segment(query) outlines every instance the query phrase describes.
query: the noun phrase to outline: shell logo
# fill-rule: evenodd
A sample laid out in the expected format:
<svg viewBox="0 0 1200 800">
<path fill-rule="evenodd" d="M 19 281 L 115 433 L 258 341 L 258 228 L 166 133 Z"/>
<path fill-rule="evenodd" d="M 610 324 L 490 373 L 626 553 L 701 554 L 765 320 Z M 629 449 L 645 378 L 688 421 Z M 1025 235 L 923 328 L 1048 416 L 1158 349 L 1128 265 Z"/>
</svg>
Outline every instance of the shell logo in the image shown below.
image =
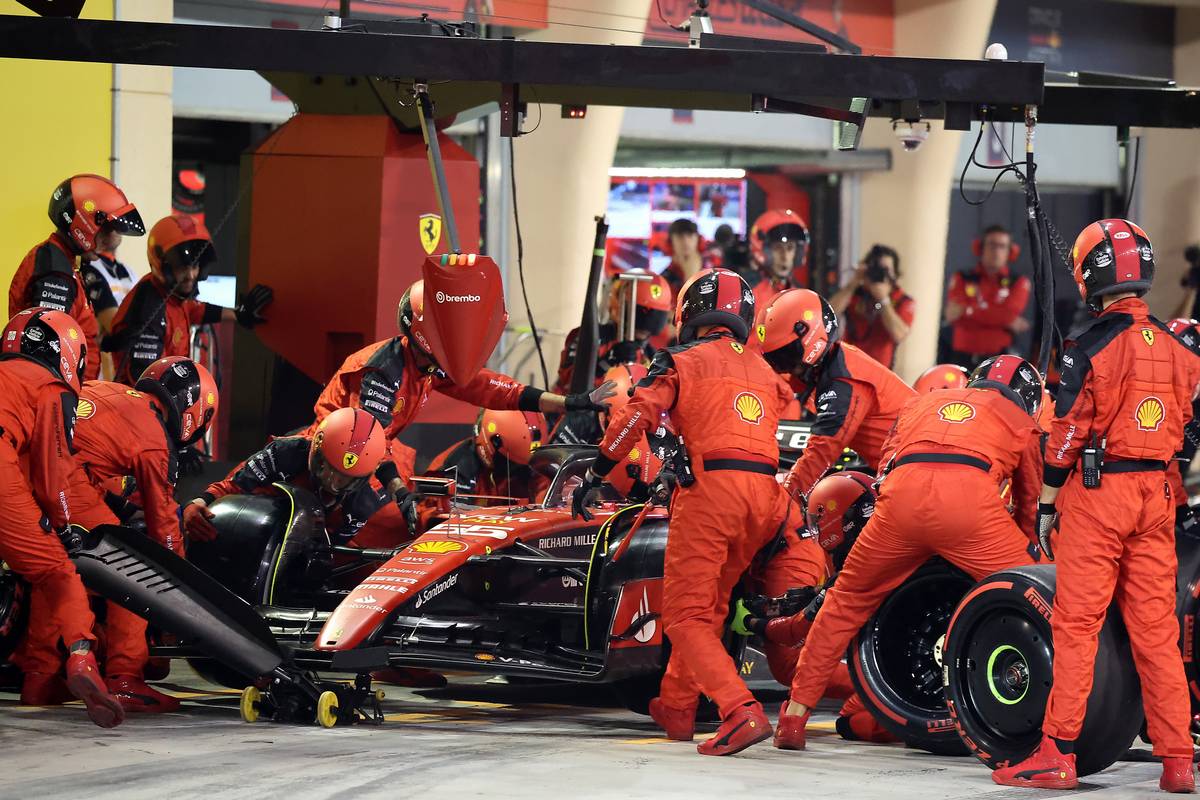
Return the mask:
<svg viewBox="0 0 1200 800">
<path fill-rule="evenodd" d="M 95 407 L 93 403 L 84 399 L 80 399 L 77 404 L 76 411 L 76 419 L 87 419 L 93 416 L 95 412 Z"/>
<path fill-rule="evenodd" d="M 732 348 L 735 352 L 740 354 L 744 352 L 744 348 L 741 344 L 736 342 L 732 342 L 731 345 Z"/>
<path fill-rule="evenodd" d="M 419 553 L 434 554 L 438 555 L 461 551 L 466 549 L 466 545 L 459 542 L 444 540 L 433 540 L 416 542 L 409 548 L 411 552 Z"/>
<path fill-rule="evenodd" d="M 835 500 L 828 500 L 825 505 L 825 509 L 830 512 L 833 512 L 837 511 L 838 505 Z"/>
<path fill-rule="evenodd" d="M 748 392 L 742 392 L 735 397 L 733 407 L 743 421 L 751 424 L 758 425 L 764 413 L 764 408 L 760 399 L 752 393 Z"/>
<path fill-rule="evenodd" d="M 635 447 L 629 451 L 628 458 L 629 462 L 636 462 L 640 459 L 641 455 L 639 448 Z"/>
<path fill-rule="evenodd" d="M 803 319 L 807 322 L 811 322 L 814 318 L 814 312 L 811 310 L 805 310 L 802 315 Z"/>
<path fill-rule="evenodd" d="M 1140 431 L 1149 432 L 1158 431 L 1165 417 L 1165 407 L 1159 398 L 1152 396 L 1142 399 L 1135 410 L 1134 416 Z"/>
<path fill-rule="evenodd" d="M 215 393 L 209 392 L 206 396 L 206 403 L 210 405 L 215 404 L 216 400 Z"/>
<path fill-rule="evenodd" d="M 96 204 L 91 200 L 89 199 L 84 201 L 83 206 L 84 211 L 88 213 L 93 213 L 96 209 Z"/>
<path fill-rule="evenodd" d="M 490 434 L 495 433 L 497 428 L 495 422 L 489 421 L 487 425 L 487 432 Z"/>
<path fill-rule="evenodd" d="M 975 416 L 975 410 L 972 405 L 959 401 L 944 404 L 938 411 L 938 415 L 943 421 L 951 423 L 963 423 L 971 419 Z"/>
<path fill-rule="evenodd" d="M 74 328 L 69 328 L 68 333 L 69 337 L 73 340 L 78 340 L 79 336 L 78 331 Z"/>
<path fill-rule="evenodd" d="M 947 371 L 944 375 L 944 380 L 949 383 L 954 383 L 957 377 L 956 373 Z"/>
<path fill-rule="evenodd" d="M 355 454 L 351 452 L 348 452 L 343 454 L 343 468 L 348 470 L 353 468 L 359 462 L 359 457 Z"/>
<path fill-rule="evenodd" d="M 759 342 L 765 342 L 766 328 L 764 324 L 760 324 L 756 326 L 756 334 Z"/>
</svg>

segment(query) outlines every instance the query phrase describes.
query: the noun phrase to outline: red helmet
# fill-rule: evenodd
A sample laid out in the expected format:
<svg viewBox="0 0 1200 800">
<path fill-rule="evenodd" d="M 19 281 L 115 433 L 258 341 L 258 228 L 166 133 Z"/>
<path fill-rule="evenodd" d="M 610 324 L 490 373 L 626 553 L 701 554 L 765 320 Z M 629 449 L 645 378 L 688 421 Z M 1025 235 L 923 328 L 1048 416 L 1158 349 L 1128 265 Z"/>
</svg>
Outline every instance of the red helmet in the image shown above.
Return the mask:
<svg viewBox="0 0 1200 800">
<path fill-rule="evenodd" d="M 170 356 L 159 359 L 146 368 L 137 381 L 135 388 L 159 400 L 166 415 L 166 428 L 179 446 L 190 445 L 201 437 L 215 416 L 218 405 L 218 394 L 215 380 L 206 368 L 188 358 L 177 356 Z"/>
<path fill-rule="evenodd" d="M 476 422 L 474 434 L 476 451 L 481 461 L 489 468 L 495 465 L 498 455 L 515 464 L 525 465 L 529 463 L 531 455 L 548 437 L 548 431 L 544 417 L 540 414 L 528 411 L 484 409 Z"/>
<path fill-rule="evenodd" d="M 650 280 L 634 280 L 636 286 L 635 303 L 636 304 L 634 330 L 646 332 L 653 337 L 662 331 L 669 319 L 670 312 L 674 306 L 672 290 L 669 283 L 662 275 L 638 269 L 629 271 L 623 274 L 645 274 L 651 276 Z M 610 319 L 615 322 L 620 313 L 622 294 L 628 290 L 623 288 L 625 283 L 619 276 L 613 278 L 610 290 L 608 311 Z"/>
<path fill-rule="evenodd" d="M 754 296 L 747 283 L 737 273 L 723 269 L 706 269 L 697 273 L 684 284 L 680 291 L 675 316 L 675 323 L 680 344 L 695 340 L 697 328 L 714 325 L 727 327 L 739 342 L 746 342 L 755 316 L 755 305 Z"/>
<path fill-rule="evenodd" d="M 616 384 L 614 388 L 615 394 L 608 401 L 607 411 L 600 413 L 602 426 L 607 427 L 608 421 L 615 417 L 619 410 L 623 408 L 628 404 L 634 388 L 648 374 L 648 370 L 643 364 L 627 363 L 614 366 L 607 370 L 602 378 L 602 382 L 612 381 Z"/>
<path fill-rule="evenodd" d="M 800 216 L 790 209 L 775 209 L 766 211 L 756 219 L 751 229 L 749 241 L 752 256 L 757 263 L 762 264 L 766 259 L 766 251 L 772 243 L 794 241 L 798 245 L 794 261 L 795 265 L 803 264 L 810 239 L 808 228 Z"/>
<path fill-rule="evenodd" d="M 1151 288 L 1155 270 L 1153 247 L 1146 233 L 1134 223 L 1121 219 L 1106 219 L 1091 224 L 1080 233 L 1075 242 L 1072 252 L 1075 279 L 1082 297 L 1093 311 L 1101 310 L 1101 297 L 1117 293 L 1132 292 L 1141 297 Z"/>
<path fill-rule="evenodd" d="M 821 479 L 812 489 L 807 498 L 807 535 L 816 539 L 817 543 L 830 554 L 836 568 L 840 570 L 854 542 L 874 512 L 876 496 L 872 477 L 854 470 L 833 474 Z"/>
<path fill-rule="evenodd" d="M 210 234 L 204 225 L 189 216 L 168 216 L 157 222 L 151 230 L 147 242 L 147 256 L 153 279 L 169 291 L 175 288 L 174 271 L 184 265 L 196 265 L 199 270 L 198 280 L 204 280 L 207 276 L 208 267 L 215 260 L 216 255 Z"/>
<path fill-rule="evenodd" d="M 805 289 L 792 289 L 780 293 L 772 299 L 764 311 L 759 329 L 764 357 L 777 373 L 795 375 L 808 384 L 814 383 L 815 374 L 839 338 L 839 329 L 836 315 L 829 303 L 815 292 Z"/>
<path fill-rule="evenodd" d="M 965 388 L 969 380 L 969 374 L 965 368 L 955 364 L 939 364 L 927 369 L 912 386 L 917 394 L 924 394 L 935 390 Z"/>
<path fill-rule="evenodd" d="M 374 416 L 361 409 L 339 408 L 321 420 L 310 444 L 309 470 L 326 491 L 336 496 L 344 494 L 364 484 L 379 466 L 387 451 L 386 437 L 382 428 Z"/>
<path fill-rule="evenodd" d="M 997 389 L 1019 405 L 1032 417 L 1037 419 L 1045 388 L 1041 375 L 1032 364 L 1019 356 L 1011 355 L 998 355 L 985 360 L 972 372 L 968 387 Z"/>
<path fill-rule="evenodd" d="M 424 282 L 422 278 L 413 283 L 406 291 L 400 301 L 398 309 L 398 327 L 409 342 L 425 354 L 432 360 L 433 356 L 425 328 L 423 293 L 424 287 Z"/>
<path fill-rule="evenodd" d="M 97 234 L 107 228 L 125 235 L 140 236 L 146 234 L 144 224 L 135 207 L 118 187 L 106 178 L 92 174 L 79 174 L 65 180 L 56 187 L 49 202 L 48 215 L 58 230 L 82 252 L 95 251 Z"/>
<path fill-rule="evenodd" d="M 25 358 L 41 364 L 66 383 L 76 394 L 80 392 L 86 360 L 86 343 L 78 324 L 66 313 L 42 307 L 24 309 L 10 320 L 4 330 L 0 358 Z"/>
</svg>

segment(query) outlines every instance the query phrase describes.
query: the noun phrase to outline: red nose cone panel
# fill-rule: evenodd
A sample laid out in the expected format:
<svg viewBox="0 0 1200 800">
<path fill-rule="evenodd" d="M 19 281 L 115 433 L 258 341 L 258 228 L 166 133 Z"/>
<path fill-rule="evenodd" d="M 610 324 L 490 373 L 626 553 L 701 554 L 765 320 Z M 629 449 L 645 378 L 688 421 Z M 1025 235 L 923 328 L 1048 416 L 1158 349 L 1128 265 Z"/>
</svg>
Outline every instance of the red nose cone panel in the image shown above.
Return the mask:
<svg viewBox="0 0 1200 800">
<path fill-rule="evenodd" d="M 496 264 L 490 257 L 472 254 L 453 254 L 427 258 L 422 267 L 424 282 L 423 312 L 430 348 L 439 365 L 454 383 L 462 385 L 475 377 L 488 360 L 500 338 L 508 317 L 504 301 L 501 274 Z"/>
</svg>

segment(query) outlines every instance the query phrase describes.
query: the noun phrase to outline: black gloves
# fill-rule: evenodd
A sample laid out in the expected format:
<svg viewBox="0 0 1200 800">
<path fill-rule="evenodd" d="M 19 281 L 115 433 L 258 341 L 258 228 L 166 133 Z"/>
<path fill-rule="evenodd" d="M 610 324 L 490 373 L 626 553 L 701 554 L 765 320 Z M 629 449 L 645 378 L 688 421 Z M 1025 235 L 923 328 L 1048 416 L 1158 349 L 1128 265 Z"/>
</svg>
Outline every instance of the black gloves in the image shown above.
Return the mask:
<svg viewBox="0 0 1200 800">
<path fill-rule="evenodd" d="M 201 472 L 206 456 L 196 448 L 191 446 L 187 446 L 178 450 L 176 456 L 178 476 L 188 476 L 197 475 Z"/>
<path fill-rule="evenodd" d="M 1051 534 L 1057 520 L 1057 513 L 1056 506 L 1052 503 L 1039 503 L 1037 517 L 1037 533 L 1039 544 L 1043 552 L 1049 560 L 1053 561 L 1054 557 L 1051 547 Z"/>
<path fill-rule="evenodd" d="M 243 295 L 234 311 L 237 323 L 250 330 L 265 320 L 261 313 L 273 300 L 273 290 L 267 286 L 258 283 L 250 291 Z"/>
<path fill-rule="evenodd" d="M 1186 503 L 1176 507 L 1175 515 L 1176 531 L 1177 535 L 1184 535 L 1195 538 L 1200 538 L 1200 518 L 1197 517 L 1193 509 Z"/>
<path fill-rule="evenodd" d="M 587 506 L 591 504 L 603 481 L 589 469 L 586 474 L 582 483 L 572 493 L 572 518 L 582 517 L 586 522 L 593 519 L 592 514 L 587 511 Z"/>
<path fill-rule="evenodd" d="M 594 411 L 598 412 L 607 410 L 608 405 L 605 401 L 615 395 L 615 381 L 607 381 L 589 392 L 582 392 L 565 396 L 565 406 L 567 411 Z"/>
<path fill-rule="evenodd" d="M 416 537 L 420 532 L 420 521 L 418 511 L 418 505 L 423 497 L 420 493 L 409 490 L 405 487 L 401 487 L 396 493 L 395 498 L 400 511 L 409 529 L 410 534 Z"/>
</svg>

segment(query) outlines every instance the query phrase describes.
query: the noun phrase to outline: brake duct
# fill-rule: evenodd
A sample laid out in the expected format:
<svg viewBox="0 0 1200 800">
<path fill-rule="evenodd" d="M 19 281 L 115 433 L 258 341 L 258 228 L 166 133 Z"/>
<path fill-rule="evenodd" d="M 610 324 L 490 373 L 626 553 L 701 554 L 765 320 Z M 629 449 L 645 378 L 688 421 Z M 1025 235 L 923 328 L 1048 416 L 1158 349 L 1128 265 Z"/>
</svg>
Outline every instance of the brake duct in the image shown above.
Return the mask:
<svg viewBox="0 0 1200 800">
<path fill-rule="evenodd" d="M 163 630 L 176 636 L 205 655 L 225 664 L 252 679 L 271 673 L 283 664 L 283 653 L 266 623 L 249 604 L 181 557 L 144 536 L 122 527 L 103 524 L 82 535 L 82 543 L 70 549 L 69 554 L 85 586 L 142 617 Z"/>
</svg>

